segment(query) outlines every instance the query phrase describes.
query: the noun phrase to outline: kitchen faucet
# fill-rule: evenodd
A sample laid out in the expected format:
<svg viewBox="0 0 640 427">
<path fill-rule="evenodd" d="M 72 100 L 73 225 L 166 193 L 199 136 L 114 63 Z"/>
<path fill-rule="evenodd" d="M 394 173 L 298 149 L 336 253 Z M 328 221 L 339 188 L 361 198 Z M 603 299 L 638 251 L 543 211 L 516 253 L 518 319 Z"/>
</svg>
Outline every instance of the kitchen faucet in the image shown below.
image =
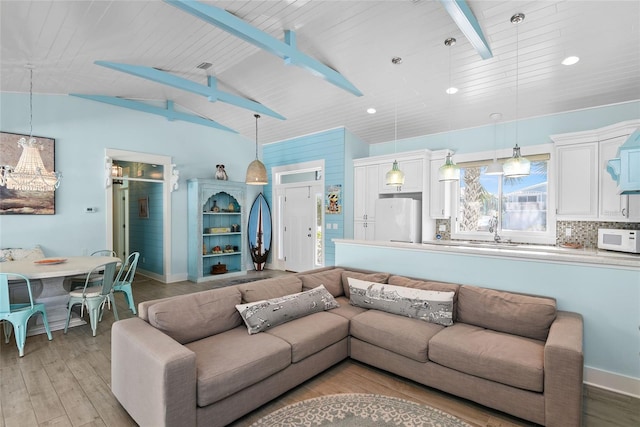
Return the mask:
<svg viewBox="0 0 640 427">
<path fill-rule="evenodd" d="M 502 240 L 500 236 L 498 234 L 498 226 L 499 222 L 497 213 L 489 220 L 489 231 L 490 233 L 494 233 L 494 242 L 499 244 Z"/>
</svg>

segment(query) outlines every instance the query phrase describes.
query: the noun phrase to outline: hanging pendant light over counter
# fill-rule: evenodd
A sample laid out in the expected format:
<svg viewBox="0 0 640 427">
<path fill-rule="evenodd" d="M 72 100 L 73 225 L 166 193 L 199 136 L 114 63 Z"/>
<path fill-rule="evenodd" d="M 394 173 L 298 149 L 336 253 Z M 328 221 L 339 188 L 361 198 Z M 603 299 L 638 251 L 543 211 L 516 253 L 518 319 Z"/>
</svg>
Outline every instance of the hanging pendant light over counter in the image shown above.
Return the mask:
<svg viewBox="0 0 640 427">
<path fill-rule="evenodd" d="M 484 173 L 486 175 L 503 175 L 504 173 L 503 167 L 501 163 L 497 161 L 496 144 L 496 131 L 497 121 L 502 118 L 502 113 L 491 113 L 490 117 L 494 122 L 493 128 L 494 138 L 493 136 L 494 142 L 494 155 L 492 163 L 487 167 Z"/>
<path fill-rule="evenodd" d="M 460 180 L 460 167 L 453 162 L 452 157 L 452 153 L 447 153 L 446 157 L 445 164 L 440 167 L 438 171 L 438 181 L 456 181 Z M 449 96 L 456 94 L 458 90 L 451 85 L 451 47 L 455 45 L 456 39 L 452 37 L 446 39 L 444 43 L 449 49 L 449 85 L 446 92 Z M 451 133 L 451 98 L 449 98 L 449 140 Z"/>
<path fill-rule="evenodd" d="M 247 170 L 246 176 L 245 183 L 251 185 L 268 185 L 267 173 L 265 165 L 258 159 L 258 120 L 261 116 L 257 114 L 253 114 L 256 120 L 256 136 L 255 140 L 256 148 L 256 155 L 255 160 L 250 163 Z"/>
<path fill-rule="evenodd" d="M 397 160 L 394 160 L 392 167 L 392 169 L 387 172 L 385 176 L 385 182 L 387 186 L 394 186 L 398 187 L 403 186 L 405 177 L 403 172 L 399 168 Z M 397 93 L 396 96 L 395 104 L 394 121 L 394 153 L 396 152 L 397 140 Z M 398 65 L 402 63 L 402 58 L 398 57 L 394 57 L 391 61 L 393 65 Z"/>
<path fill-rule="evenodd" d="M 527 159 L 521 156 L 518 144 L 518 103 L 519 69 L 519 34 L 517 25 L 523 21 L 526 16 L 522 13 L 517 13 L 510 18 L 511 23 L 516 24 L 516 124 L 516 143 L 513 149 L 513 156 L 505 162 L 503 166 L 504 176 L 512 178 L 527 176 L 530 174 L 530 161 Z"/>
</svg>

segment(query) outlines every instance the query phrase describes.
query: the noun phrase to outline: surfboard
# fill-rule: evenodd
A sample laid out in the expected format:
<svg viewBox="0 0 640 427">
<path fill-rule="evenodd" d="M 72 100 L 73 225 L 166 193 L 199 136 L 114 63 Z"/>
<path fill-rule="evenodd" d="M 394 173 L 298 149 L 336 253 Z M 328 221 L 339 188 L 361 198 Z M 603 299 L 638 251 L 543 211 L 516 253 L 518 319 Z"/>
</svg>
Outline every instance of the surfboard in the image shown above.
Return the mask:
<svg viewBox="0 0 640 427">
<path fill-rule="evenodd" d="M 272 239 L 272 222 L 270 209 L 268 203 L 261 192 L 254 201 L 249 212 L 248 225 L 248 236 L 249 250 L 255 267 L 257 271 L 262 271 L 267 260 L 270 251 Z"/>
</svg>

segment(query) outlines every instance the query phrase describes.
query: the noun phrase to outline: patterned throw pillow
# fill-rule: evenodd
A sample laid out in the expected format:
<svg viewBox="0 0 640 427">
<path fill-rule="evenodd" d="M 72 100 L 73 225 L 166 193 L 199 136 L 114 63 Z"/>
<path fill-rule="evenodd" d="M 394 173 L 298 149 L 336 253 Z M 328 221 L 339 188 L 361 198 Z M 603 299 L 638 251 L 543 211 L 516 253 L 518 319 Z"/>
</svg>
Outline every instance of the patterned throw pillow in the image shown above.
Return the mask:
<svg viewBox="0 0 640 427">
<path fill-rule="evenodd" d="M 453 326 L 453 304 L 454 292 L 430 291 L 365 281 L 349 277 L 350 303 L 355 306 L 379 310 L 446 326 Z"/>
<path fill-rule="evenodd" d="M 249 334 L 253 334 L 264 331 L 270 328 L 310 314 L 339 307 L 339 305 L 332 295 L 328 292 L 324 286 L 321 285 L 313 289 L 306 291 L 281 297 L 244 304 L 240 304 L 235 306 L 246 324 Z"/>
</svg>

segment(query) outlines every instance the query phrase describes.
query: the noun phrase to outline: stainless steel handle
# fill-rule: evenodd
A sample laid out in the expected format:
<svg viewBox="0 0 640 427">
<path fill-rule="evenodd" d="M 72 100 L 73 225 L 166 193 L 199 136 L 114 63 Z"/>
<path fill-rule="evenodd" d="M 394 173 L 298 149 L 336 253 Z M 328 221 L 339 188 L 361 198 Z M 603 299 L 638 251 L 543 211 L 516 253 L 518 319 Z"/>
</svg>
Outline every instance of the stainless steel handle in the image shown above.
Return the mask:
<svg viewBox="0 0 640 427">
<path fill-rule="evenodd" d="M 622 215 L 625 217 L 627 217 L 627 210 L 628 209 L 624 208 L 622 210 Z"/>
</svg>

